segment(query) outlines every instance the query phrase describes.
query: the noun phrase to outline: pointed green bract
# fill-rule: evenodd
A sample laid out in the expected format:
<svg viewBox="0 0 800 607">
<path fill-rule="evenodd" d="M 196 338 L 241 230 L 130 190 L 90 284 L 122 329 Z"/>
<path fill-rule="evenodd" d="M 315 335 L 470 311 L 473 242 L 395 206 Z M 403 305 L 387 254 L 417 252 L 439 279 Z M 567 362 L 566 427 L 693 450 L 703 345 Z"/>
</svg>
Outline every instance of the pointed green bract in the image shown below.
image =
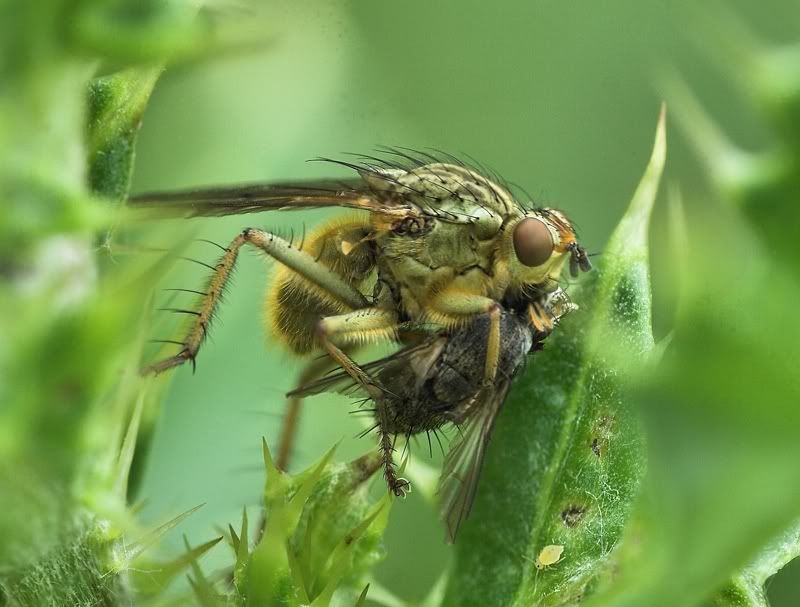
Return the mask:
<svg viewBox="0 0 800 607">
<path fill-rule="evenodd" d="M 355 607 L 364 607 L 369 589 L 370 585 L 368 584 L 367 584 L 359 597 Z"/>
<path fill-rule="evenodd" d="M 231 545 L 233 549 L 234 553 L 238 555 L 239 551 L 240 540 L 238 535 L 230 523 L 228 527 Z"/>
<path fill-rule="evenodd" d="M 190 558 L 189 561 L 192 572 L 188 579 L 195 598 L 201 607 L 222 607 L 225 603 L 223 597 L 217 593 L 212 582 L 206 577 L 195 558 Z M 184 536 L 184 545 L 186 550 L 186 554 L 191 554 L 192 550 L 186 538 Z"/>
<path fill-rule="evenodd" d="M 99 195 L 121 202 L 128 193 L 133 166 L 135 144 L 145 106 L 163 68 L 153 67 L 149 68 L 131 68 L 118 73 L 93 80 L 89 87 L 88 146 L 89 150 L 89 182 L 93 191 Z"/>
<path fill-rule="evenodd" d="M 134 562 L 130 571 L 130 581 L 141 596 L 156 596 L 163 592 L 174 579 L 188 568 L 196 569 L 197 560 L 219 543 L 223 538 L 219 537 L 192 548 L 184 536 L 186 551 L 170 561 L 162 562 L 149 558 L 141 557 Z"/>
<path fill-rule="evenodd" d="M 125 435 L 118 460 L 115 477 L 115 487 L 117 495 L 125 502 L 127 499 L 129 475 L 135 452 L 137 437 L 146 395 L 146 390 L 142 389 L 133 411 L 129 425 Z"/>
<path fill-rule="evenodd" d="M 241 520 L 241 525 L 239 534 L 235 543 L 237 544 L 233 574 L 233 578 L 234 584 L 240 584 L 246 577 L 246 571 L 250 554 L 247 510 L 243 508 Z"/>
<path fill-rule="evenodd" d="M 142 554 L 146 550 L 162 539 L 165 534 L 176 527 L 193 513 L 203 507 L 203 503 L 184 512 L 156 528 L 149 533 L 143 538 L 128 545 L 124 556 L 125 560 L 129 562 Z"/>
<path fill-rule="evenodd" d="M 776 252 L 774 263 L 784 264 L 788 270 L 796 272 L 800 264 L 800 248 L 794 238 L 787 238 L 786 227 L 799 224 L 800 214 L 797 202 L 800 198 L 800 119 L 800 79 L 799 75 L 800 53 L 797 43 L 774 47 L 751 43 L 743 69 L 737 64 L 730 74 L 761 111 L 763 123 L 772 127 L 777 136 L 771 145 L 755 152 L 747 152 L 735 144 L 709 114 L 689 88 L 679 77 L 674 76 L 666 83 L 675 111 L 676 121 L 711 177 L 720 199 L 740 210 L 764 241 L 767 248 Z M 754 38 L 741 22 L 736 28 L 721 28 L 727 46 L 736 46 L 742 38 Z"/>
<path fill-rule="evenodd" d="M 336 445 L 315 464 L 294 476 L 276 469 L 266 441 L 262 441 L 263 455 L 267 479 L 264 492 L 264 507 L 263 532 L 257 533 L 258 541 L 251 549 L 249 545 L 247 515 L 243 513 L 241 531 L 237 534 L 231 526 L 229 531 L 231 542 L 236 554 L 234 573 L 235 591 L 224 600 L 236 605 L 313 605 L 317 607 L 328 605 L 335 594 L 345 593 L 356 601 L 364 578 L 369 569 L 382 555 L 380 548 L 381 537 L 387 523 L 390 498 L 388 494 L 375 504 L 367 497 L 366 484 L 380 465 L 377 453 L 371 453 L 349 464 L 331 464 Z"/>
</svg>

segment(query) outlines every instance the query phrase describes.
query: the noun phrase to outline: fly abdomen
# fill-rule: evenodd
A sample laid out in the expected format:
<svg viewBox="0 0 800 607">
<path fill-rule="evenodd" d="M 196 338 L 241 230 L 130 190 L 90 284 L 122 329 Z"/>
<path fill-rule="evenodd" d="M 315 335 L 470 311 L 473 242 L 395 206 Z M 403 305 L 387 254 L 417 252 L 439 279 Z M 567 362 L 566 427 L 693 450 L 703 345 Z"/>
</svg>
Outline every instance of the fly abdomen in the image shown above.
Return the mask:
<svg viewBox="0 0 800 607">
<path fill-rule="evenodd" d="M 454 406 L 473 395 L 480 386 L 482 375 L 482 369 L 474 368 L 463 369 L 454 367 L 443 361 L 436 376 L 430 379 L 430 388 L 437 401 Z M 464 362 L 474 362 L 475 356 L 470 359 L 460 359 Z M 477 367 L 477 365 L 470 364 L 469 367 Z"/>
</svg>

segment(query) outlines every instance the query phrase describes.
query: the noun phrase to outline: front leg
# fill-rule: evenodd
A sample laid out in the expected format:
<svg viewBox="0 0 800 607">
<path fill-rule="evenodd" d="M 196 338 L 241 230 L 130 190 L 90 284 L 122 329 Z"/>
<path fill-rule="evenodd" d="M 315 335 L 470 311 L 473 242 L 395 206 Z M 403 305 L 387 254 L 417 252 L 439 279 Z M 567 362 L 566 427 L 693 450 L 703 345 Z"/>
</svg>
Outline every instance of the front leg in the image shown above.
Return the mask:
<svg viewBox="0 0 800 607">
<path fill-rule="evenodd" d="M 562 318 L 566 315 L 578 309 L 577 305 L 573 303 L 562 289 L 559 289 L 550 294 L 542 301 L 534 301 L 530 302 L 527 308 L 527 315 L 530 325 L 536 332 L 535 337 L 540 341 L 549 335 Z"/>
<path fill-rule="evenodd" d="M 548 336 L 552 332 L 556 320 L 552 313 L 547 310 L 543 305 L 538 302 L 532 302 L 528 305 L 527 312 L 528 320 L 531 326 L 536 332 L 536 338 L 540 340 Z"/>
</svg>

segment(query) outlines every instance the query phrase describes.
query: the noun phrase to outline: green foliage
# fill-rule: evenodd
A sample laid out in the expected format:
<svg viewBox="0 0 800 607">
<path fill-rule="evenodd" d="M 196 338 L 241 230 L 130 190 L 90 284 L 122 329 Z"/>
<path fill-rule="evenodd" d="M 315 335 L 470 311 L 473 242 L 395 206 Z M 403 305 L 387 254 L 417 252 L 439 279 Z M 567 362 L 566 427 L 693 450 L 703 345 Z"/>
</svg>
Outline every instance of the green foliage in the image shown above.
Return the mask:
<svg viewBox="0 0 800 607">
<path fill-rule="evenodd" d="M 745 84 L 773 137 L 767 148 L 755 154 L 736 147 L 678 79 L 668 88 L 674 116 L 710 173 L 720 207 L 687 195 L 687 210 L 674 193 L 675 264 L 682 272 L 672 290 L 681 294 L 670 339 L 655 345 L 651 328 L 651 295 L 647 228 L 666 154 L 662 120 L 650 165 L 595 271 L 574 290 L 582 310 L 568 317 L 514 388 L 497 426 L 474 512 L 462 530 L 448 584 L 437 584 L 425 605 L 549 605 L 766 607 L 765 581 L 800 552 L 800 486 L 796 368 L 800 335 L 787 303 L 799 300 L 800 251 L 793 235 L 800 192 L 800 57 L 796 47 L 768 48 L 737 32 L 720 43 L 739 59 L 738 83 Z M 115 259 L 113 273 L 97 262 L 94 240 L 118 226 L 117 205 L 129 191 L 138 126 L 164 62 L 200 58 L 230 40 L 208 12 L 197 13 L 189 2 L 0 1 L 0 339 L 0 605 L 164 605 L 173 599 L 163 591 L 188 569 L 191 595 L 175 591 L 175 605 L 365 605 L 369 600 L 400 604 L 369 577 L 382 552 L 391 499 L 370 499 L 366 483 L 378 466 L 374 453 L 347 464 L 333 463 L 333 451 L 294 477 L 276 470 L 265 447 L 264 520 L 244 514 L 240 525 L 226 534 L 234 553 L 222 575 L 207 576 L 197 561 L 223 538 L 211 539 L 163 562 L 151 550 L 196 507 L 150 531 L 141 530 L 131 504 L 132 469 L 144 454 L 160 402 L 159 386 L 137 374 L 146 323 L 139 294 L 148 292 L 163 270 L 162 264 Z M 538 555 L 548 545 L 564 546 L 561 561 L 535 568 Z M 239 36 L 239 47 L 258 37 Z"/>
<path fill-rule="evenodd" d="M 98 559 L 98 555 L 104 555 L 108 547 L 107 543 L 94 538 L 92 533 L 76 531 L 72 535 L 74 539 L 66 541 L 33 565 L 21 571 L 18 577 L 6 580 L 5 587 L 6 597 L 0 595 L 0 599 L 5 598 L 13 605 L 27 606 L 50 605 L 97 605 L 108 606 L 115 605 L 127 595 L 118 576 L 106 575 L 105 565 Z"/>
<path fill-rule="evenodd" d="M 673 338 L 661 364 L 642 377 L 635 397 L 649 432 L 648 479 L 619 567 L 620 579 L 591 605 L 643 605 L 686 606 L 708 601 L 713 605 L 766 606 L 765 580 L 800 552 L 796 529 L 800 482 L 796 434 L 800 398 L 793 368 L 798 355 L 798 324 L 790 319 L 788 304 L 799 295 L 797 243 L 785 230 L 796 222 L 797 172 L 773 171 L 749 180 L 763 168 L 763 158 L 780 158 L 797 166 L 800 151 L 794 132 L 786 127 L 775 131 L 778 141 L 762 155 L 746 155 L 732 146 L 683 85 L 673 83 L 674 110 L 680 125 L 707 165 L 724 207 L 709 209 L 707 202 L 691 215 L 686 228 L 686 270 Z M 743 79 L 768 103 L 763 112 L 775 118 L 796 112 L 796 54 L 763 52 L 749 59 L 774 75 L 767 88 L 747 70 Z M 793 93 L 776 100 L 774 87 Z M 795 67 L 791 75 L 783 61 L 793 57 Z M 732 157 L 741 171 L 730 173 Z M 779 65 L 769 63 L 780 56 Z"/>
<path fill-rule="evenodd" d="M 321 460 L 306 470 L 294 476 L 277 470 L 265 441 L 263 447 L 266 481 L 264 495 L 264 516 L 253 533 L 246 510 L 243 514 L 239 532 L 229 525 L 229 540 L 235 560 L 232 569 L 232 587 L 220 590 L 196 567 L 191 581 L 198 604 L 212 606 L 233 605 L 266 607 L 284 605 L 324 607 L 334 600 L 353 603 L 364 598 L 364 577 L 381 556 L 381 540 L 388 518 L 391 501 L 388 493 L 374 504 L 367 495 L 366 484 L 381 464 L 377 453 L 371 453 L 346 465 L 331 463 L 335 448 L 330 450 Z"/>
<path fill-rule="evenodd" d="M 128 605 L 131 599 L 128 572 L 147 545 L 152 545 L 171 524 L 134 542 L 141 534 L 127 505 L 128 473 L 133 457 L 142 409 L 154 399 L 137 373 L 142 328 L 141 307 L 129 294 L 151 288 L 158 268 L 143 262 L 117 264 L 114 276 L 101 276 L 93 252 L 93 233 L 110 228 L 114 220 L 113 210 L 95 194 L 121 200 L 128 191 L 136 132 L 158 70 L 135 68 L 91 82 L 97 63 L 112 56 L 88 52 L 86 21 L 108 6 L 92 1 L 2 2 L 0 6 L 0 195 L 4 210 L 0 224 L 0 310 L 2 342 L 0 349 L 0 493 L 4 502 L 0 508 L 0 602 L 4 605 Z M 118 41 L 115 62 L 139 61 L 136 50 L 149 25 L 130 27 L 130 37 Z M 134 2 L 115 2 L 115 10 L 153 16 L 166 10 L 167 3 L 153 3 L 146 9 Z M 192 24 L 195 8 L 169 8 L 174 18 Z"/>
<path fill-rule="evenodd" d="M 133 167 L 135 141 L 147 101 L 160 73 L 159 67 L 145 69 L 135 68 L 93 80 L 89 85 L 89 105 L 87 146 L 89 155 L 89 182 L 95 193 L 121 202 L 127 195 Z"/>
<path fill-rule="evenodd" d="M 662 116 L 651 161 L 628 211 L 610 241 L 599 268 L 575 298 L 582 308 L 564 321 L 527 373 L 517 381 L 498 424 L 475 509 L 457 545 L 457 560 L 445 605 L 575 605 L 583 600 L 610 566 L 609 561 L 629 516 L 643 472 L 642 441 L 635 410 L 629 407 L 624 384 L 637 365 L 644 364 L 653 347 L 650 313 L 650 289 L 647 250 L 647 228 L 665 159 L 665 124 Z M 546 545 L 564 545 L 563 559 L 549 568 L 540 570 L 532 564 Z"/>
</svg>

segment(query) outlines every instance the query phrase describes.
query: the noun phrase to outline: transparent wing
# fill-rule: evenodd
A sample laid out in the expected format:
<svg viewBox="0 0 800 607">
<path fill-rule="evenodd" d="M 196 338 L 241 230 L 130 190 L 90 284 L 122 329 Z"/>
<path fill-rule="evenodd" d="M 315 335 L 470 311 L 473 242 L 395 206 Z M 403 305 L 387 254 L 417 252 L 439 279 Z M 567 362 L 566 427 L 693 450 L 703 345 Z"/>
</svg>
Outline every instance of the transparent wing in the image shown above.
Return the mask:
<svg viewBox="0 0 800 607">
<path fill-rule="evenodd" d="M 379 387 L 394 392 L 401 391 L 406 398 L 414 398 L 413 387 L 427 376 L 433 364 L 439 356 L 445 344 L 446 339 L 437 337 L 429 339 L 417 345 L 408 346 L 389 356 L 368 363 L 360 367 L 373 379 L 377 379 Z M 359 387 L 345 371 L 336 371 L 289 392 L 287 396 L 306 396 L 328 392 L 335 392 L 350 395 L 359 391 Z"/>
<path fill-rule="evenodd" d="M 396 212 L 400 201 L 379 198 L 360 178 L 338 181 L 325 180 L 302 182 L 291 184 L 259 184 L 213 187 L 191 190 L 144 193 L 130 198 L 128 204 L 131 208 L 156 209 L 168 215 L 192 217 L 197 216 L 220 216 L 258 212 L 268 210 L 284 210 L 335 207 L 353 208 L 386 213 Z"/>
<path fill-rule="evenodd" d="M 486 451 L 497 416 L 504 402 L 511 384 L 511 380 L 501 380 L 478 395 L 478 400 L 471 405 L 469 416 L 460 429 L 461 433 L 456 443 L 447 454 L 443 467 L 438 490 L 440 502 L 441 517 L 446 527 L 446 538 L 449 543 L 453 543 L 461 524 L 469 515 L 476 493 Z"/>
</svg>

